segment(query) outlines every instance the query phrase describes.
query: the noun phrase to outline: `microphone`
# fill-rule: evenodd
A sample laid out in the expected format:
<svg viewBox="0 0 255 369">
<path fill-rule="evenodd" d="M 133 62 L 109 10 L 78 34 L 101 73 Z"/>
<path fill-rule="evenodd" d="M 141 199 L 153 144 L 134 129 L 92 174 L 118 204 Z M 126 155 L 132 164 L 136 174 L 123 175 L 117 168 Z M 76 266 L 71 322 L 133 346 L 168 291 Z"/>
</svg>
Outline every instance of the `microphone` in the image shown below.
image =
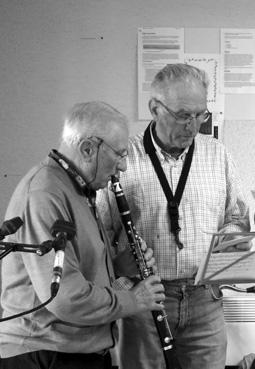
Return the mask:
<svg viewBox="0 0 255 369">
<path fill-rule="evenodd" d="M 1 228 L 0 229 L 0 240 L 2 240 L 6 237 L 5 236 L 15 233 L 23 224 L 23 222 L 21 218 L 20 217 L 16 217 L 9 220 L 4 221 Z"/>
<path fill-rule="evenodd" d="M 73 239 L 76 233 L 74 224 L 66 221 L 61 220 L 57 220 L 53 225 L 51 229 L 51 233 L 55 238 L 52 245 L 56 253 L 54 262 L 52 282 L 51 283 L 51 292 L 52 296 L 56 296 L 59 288 L 60 282 L 62 275 L 64 261 L 66 242 Z"/>
</svg>

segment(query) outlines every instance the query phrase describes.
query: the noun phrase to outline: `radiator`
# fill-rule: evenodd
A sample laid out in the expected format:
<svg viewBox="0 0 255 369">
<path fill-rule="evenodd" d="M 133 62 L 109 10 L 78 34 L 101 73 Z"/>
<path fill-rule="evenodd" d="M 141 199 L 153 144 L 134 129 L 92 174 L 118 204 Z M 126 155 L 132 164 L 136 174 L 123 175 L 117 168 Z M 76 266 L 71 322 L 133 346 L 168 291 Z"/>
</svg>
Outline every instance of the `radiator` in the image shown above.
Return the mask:
<svg viewBox="0 0 255 369">
<path fill-rule="evenodd" d="M 255 293 L 246 293 L 229 290 L 223 290 L 223 301 L 224 315 L 226 323 L 228 344 L 227 349 L 227 360 L 226 365 L 233 366 L 238 365 L 245 355 L 252 353 L 255 353 Z M 249 286 L 239 285 L 237 287 L 246 288 Z"/>
</svg>

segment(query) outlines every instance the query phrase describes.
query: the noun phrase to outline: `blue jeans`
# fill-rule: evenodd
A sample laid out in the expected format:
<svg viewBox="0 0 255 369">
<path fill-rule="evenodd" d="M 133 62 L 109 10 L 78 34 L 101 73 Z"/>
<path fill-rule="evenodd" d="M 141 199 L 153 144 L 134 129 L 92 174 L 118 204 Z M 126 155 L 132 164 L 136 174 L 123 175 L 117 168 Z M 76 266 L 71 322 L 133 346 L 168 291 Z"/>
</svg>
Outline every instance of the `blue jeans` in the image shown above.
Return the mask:
<svg viewBox="0 0 255 369">
<path fill-rule="evenodd" d="M 206 286 L 194 286 L 192 280 L 180 280 L 176 281 L 163 281 L 166 295 L 165 308 L 171 332 L 174 338 L 174 347 L 177 357 L 182 369 L 224 369 L 226 357 L 226 334 L 222 304 L 222 294 L 218 287 Z M 122 320 L 120 330 L 120 369 L 165 369 L 165 363 L 159 340 L 152 317 L 150 313 L 146 313 L 126 318 Z"/>
</svg>

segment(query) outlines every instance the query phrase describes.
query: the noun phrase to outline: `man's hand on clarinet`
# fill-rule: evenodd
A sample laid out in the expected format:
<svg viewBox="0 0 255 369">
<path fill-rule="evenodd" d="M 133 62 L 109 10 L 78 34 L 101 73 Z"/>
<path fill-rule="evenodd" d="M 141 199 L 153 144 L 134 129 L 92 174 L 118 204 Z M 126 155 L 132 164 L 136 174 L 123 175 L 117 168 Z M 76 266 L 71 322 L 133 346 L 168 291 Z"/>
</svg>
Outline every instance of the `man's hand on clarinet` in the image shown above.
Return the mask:
<svg viewBox="0 0 255 369">
<path fill-rule="evenodd" d="M 131 278 L 138 277 L 139 272 L 136 264 L 135 259 L 129 247 L 129 246 L 124 250 L 119 252 L 117 256 L 114 259 L 114 267 L 115 271 L 118 276 L 126 276 Z M 155 263 L 155 259 L 153 256 L 153 250 L 150 248 L 148 248 L 146 242 L 141 239 L 140 240 L 141 244 L 141 248 L 144 254 L 144 258 L 146 262 L 146 264 L 148 268 L 152 268 L 154 274 L 158 273 L 157 272 L 157 268 Z"/>
<path fill-rule="evenodd" d="M 160 310 L 164 309 L 164 304 L 162 303 L 165 299 L 164 288 L 160 281 L 160 277 L 156 275 L 153 275 L 139 282 L 136 286 L 131 289 L 134 293 L 139 307 L 141 312 L 145 311 Z"/>
<path fill-rule="evenodd" d="M 141 239 L 141 247 L 144 253 L 144 258 L 146 262 L 147 267 L 153 269 L 153 274 L 157 274 L 157 268 L 155 259 L 153 255 L 153 250 L 151 248 L 147 247 L 147 245 L 145 241 Z"/>
</svg>

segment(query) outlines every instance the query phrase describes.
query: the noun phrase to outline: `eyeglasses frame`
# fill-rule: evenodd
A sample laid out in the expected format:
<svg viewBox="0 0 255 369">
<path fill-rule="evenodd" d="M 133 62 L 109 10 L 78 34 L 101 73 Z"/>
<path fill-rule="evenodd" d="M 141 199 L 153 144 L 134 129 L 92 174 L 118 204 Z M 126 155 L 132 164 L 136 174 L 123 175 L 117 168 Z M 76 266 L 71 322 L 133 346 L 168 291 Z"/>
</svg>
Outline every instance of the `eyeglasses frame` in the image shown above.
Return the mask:
<svg viewBox="0 0 255 369">
<path fill-rule="evenodd" d="M 93 138 L 95 138 L 99 141 L 99 145 L 98 146 L 102 145 L 103 144 L 112 150 L 117 157 L 119 157 L 119 160 L 121 160 L 125 159 L 128 155 L 128 150 L 123 154 L 122 154 L 118 151 L 116 150 L 109 144 L 103 139 L 97 136 L 92 136 L 87 138 L 93 141 Z"/>
<path fill-rule="evenodd" d="M 180 121 L 181 118 L 173 111 L 164 104 L 161 100 L 155 99 L 153 100 L 157 103 L 158 103 L 165 108 L 166 111 L 175 118 L 176 122 L 177 123 L 182 125 L 189 124 L 194 118 L 197 122 L 200 115 L 201 116 L 205 114 L 205 119 L 199 123 L 206 123 L 209 119 L 211 115 L 211 112 L 207 109 L 202 113 L 197 113 L 195 116 L 190 114 L 190 117 L 185 120 L 186 121 L 182 120 Z"/>
</svg>

